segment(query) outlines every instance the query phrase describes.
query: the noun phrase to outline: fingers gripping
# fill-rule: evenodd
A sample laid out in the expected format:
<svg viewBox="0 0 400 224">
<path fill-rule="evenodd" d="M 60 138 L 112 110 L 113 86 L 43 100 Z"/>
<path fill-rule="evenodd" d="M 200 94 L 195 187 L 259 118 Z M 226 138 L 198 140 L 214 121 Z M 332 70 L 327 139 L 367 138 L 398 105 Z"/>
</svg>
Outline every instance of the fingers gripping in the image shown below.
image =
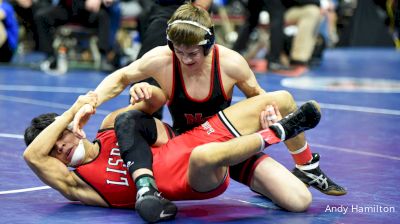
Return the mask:
<svg viewBox="0 0 400 224">
<path fill-rule="evenodd" d="M 150 99 L 152 95 L 152 88 L 150 84 L 146 82 L 135 83 L 130 89 L 130 93 L 131 97 L 130 103 L 133 104 L 146 100 Z"/>
<path fill-rule="evenodd" d="M 80 138 L 86 138 L 86 135 L 82 129 L 83 127 L 88 121 L 91 115 L 95 114 L 96 110 L 97 100 L 98 100 L 97 95 L 95 92 L 91 91 L 84 95 L 79 96 L 77 102 L 73 105 L 79 108 L 75 114 L 73 120 L 73 133 Z"/>
<path fill-rule="evenodd" d="M 282 119 L 282 117 L 279 111 L 279 109 L 277 105 L 273 101 L 272 105 L 267 105 L 260 115 L 260 120 L 262 128 L 265 129 L 269 127 L 271 125 Z"/>
</svg>

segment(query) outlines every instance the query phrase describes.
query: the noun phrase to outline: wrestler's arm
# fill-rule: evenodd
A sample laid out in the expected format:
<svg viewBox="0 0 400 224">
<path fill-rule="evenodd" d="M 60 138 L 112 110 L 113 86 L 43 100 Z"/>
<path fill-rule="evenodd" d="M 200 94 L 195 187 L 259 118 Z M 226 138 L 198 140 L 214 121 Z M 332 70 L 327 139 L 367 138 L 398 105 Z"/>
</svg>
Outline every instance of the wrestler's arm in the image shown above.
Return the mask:
<svg viewBox="0 0 400 224">
<path fill-rule="evenodd" d="M 221 61 L 223 68 L 224 72 L 232 79 L 236 82 L 236 86 L 245 94 L 247 98 L 265 93 L 265 90 L 261 88 L 247 62 L 241 55 L 236 52 L 229 49 L 225 48 L 225 50 L 221 52 Z"/>
<path fill-rule="evenodd" d="M 151 85 L 152 89 L 152 94 L 151 98 L 142 101 L 114 111 L 107 116 L 106 116 L 101 125 L 100 129 L 114 128 L 115 118 L 121 113 L 131 110 L 140 110 L 146 113 L 151 114 L 158 110 L 159 106 L 162 101 L 164 105 L 167 99 L 166 95 L 159 87 Z M 168 133 L 167 133 L 163 122 L 156 118 L 154 118 L 156 123 L 157 133 L 157 138 L 153 146 L 159 146 L 165 144 L 169 140 Z M 125 124 L 128 125 L 130 124 Z"/>
<path fill-rule="evenodd" d="M 159 81 L 157 75 L 162 74 L 164 70 L 166 61 L 165 59 L 170 58 L 170 53 L 166 55 L 165 47 L 158 47 L 151 50 L 141 57 L 130 64 L 122 68 L 117 70 L 106 77 L 98 86 L 95 91 L 98 97 L 97 107 L 110 99 L 115 97 L 120 94 L 123 90 L 131 84 L 145 79 L 151 77 L 152 77 Z"/>
<path fill-rule="evenodd" d="M 114 111 L 108 115 L 106 116 L 101 125 L 100 129 L 111 128 L 113 128 L 115 119 L 119 114 L 130 110 L 139 110 L 148 114 L 152 114 L 157 111 L 160 107 L 166 103 L 167 99 L 166 95 L 163 90 L 162 90 L 158 87 L 153 85 L 149 85 L 149 88 L 151 88 L 151 96 L 149 99 L 145 99 L 139 102 L 132 105 L 127 105 L 129 106 Z"/>
<path fill-rule="evenodd" d="M 49 155 L 57 140 L 67 128 L 68 124 L 73 120 L 75 114 L 82 105 L 87 104 L 95 104 L 95 97 L 91 98 L 86 96 L 87 97 L 79 97 L 77 101 L 72 106 L 41 132 L 24 151 L 23 156 L 28 165 L 33 171 L 44 183 L 57 190 L 67 198 L 71 200 L 78 200 L 76 196 L 76 187 L 78 186 L 77 182 L 65 164 L 64 164 L 59 160 Z"/>
</svg>

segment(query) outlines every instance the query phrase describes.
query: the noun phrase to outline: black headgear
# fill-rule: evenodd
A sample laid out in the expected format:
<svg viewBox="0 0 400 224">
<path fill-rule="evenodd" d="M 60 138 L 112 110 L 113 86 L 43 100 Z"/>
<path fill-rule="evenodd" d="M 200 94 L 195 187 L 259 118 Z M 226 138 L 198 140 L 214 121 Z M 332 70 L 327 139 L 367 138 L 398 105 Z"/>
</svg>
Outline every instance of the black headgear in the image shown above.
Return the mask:
<svg viewBox="0 0 400 224">
<path fill-rule="evenodd" d="M 207 32 L 204 37 L 204 38 L 205 39 L 197 44 L 203 46 L 204 50 L 204 55 L 208 55 L 209 52 L 212 46 L 215 42 L 214 27 L 208 28 L 204 26 L 197 22 L 188 20 L 176 20 L 169 24 L 166 31 L 167 33 L 167 42 L 169 47 L 173 52 L 174 50 L 173 44 L 172 42 L 168 36 L 168 31 L 172 25 L 177 24 L 189 24 L 200 28 Z"/>
</svg>

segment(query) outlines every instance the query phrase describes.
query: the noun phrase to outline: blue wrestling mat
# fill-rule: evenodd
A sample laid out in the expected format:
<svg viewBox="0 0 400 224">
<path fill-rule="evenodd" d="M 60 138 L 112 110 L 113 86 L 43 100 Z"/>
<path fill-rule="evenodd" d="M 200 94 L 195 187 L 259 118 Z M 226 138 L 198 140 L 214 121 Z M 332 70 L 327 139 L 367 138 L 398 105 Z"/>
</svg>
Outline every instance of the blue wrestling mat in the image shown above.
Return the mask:
<svg viewBox="0 0 400 224">
<path fill-rule="evenodd" d="M 259 82 L 267 91 L 285 89 L 292 93 L 299 104 L 310 99 L 315 99 L 321 104 L 323 116 L 318 127 L 306 133 L 312 151 L 321 153 L 321 167 L 333 179 L 347 188 L 349 194 L 339 197 L 326 196 L 311 188 L 314 200 L 306 213 L 293 213 L 282 210 L 271 202 L 233 181 L 226 192 L 217 198 L 201 201 L 189 201 L 177 202 L 179 213 L 173 223 L 288 223 L 292 224 L 353 223 L 399 223 L 400 217 L 400 75 L 400 53 L 392 49 L 351 49 L 327 50 L 322 65 L 297 78 L 289 78 L 269 73 L 256 75 Z M 42 224 L 81 223 L 143 223 L 142 219 L 132 210 L 94 207 L 68 201 L 57 192 L 43 184 L 33 173 L 25 163 L 22 157 L 25 146 L 23 139 L 24 129 L 33 117 L 46 112 L 54 112 L 61 113 L 73 103 L 77 96 L 95 88 L 105 75 L 99 72 L 87 70 L 72 70 L 62 76 L 46 75 L 37 69 L 38 57 L 25 58 L 29 66 L 20 67 L 0 65 L 0 215 L 0 223 L 38 223 Z M 128 104 L 128 95 L 125 91 L 121 96 L 102 105 L 85 129 L 89 139 L 93 138 L 101 121 L 108 112 Z M 292 160 L 283 144 L 268 148 L 269 155 L 290 169 L 294 166 Z M 235 89 L 234 102 L 244 98 Z M 165 121 L 172 122 L 168 113 L 165 109 Z"/>
</svg>

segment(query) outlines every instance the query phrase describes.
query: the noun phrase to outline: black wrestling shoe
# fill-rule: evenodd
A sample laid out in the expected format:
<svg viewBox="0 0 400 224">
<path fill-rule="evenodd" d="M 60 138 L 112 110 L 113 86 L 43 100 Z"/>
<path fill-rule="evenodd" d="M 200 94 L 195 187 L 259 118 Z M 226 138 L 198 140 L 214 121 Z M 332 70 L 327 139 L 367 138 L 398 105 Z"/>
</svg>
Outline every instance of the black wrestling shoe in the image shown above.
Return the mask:
<svg viewBox="0 0 400 224">
<path fill-rule="evenodd" d="M 318 103 L 315 101 L 308 101 L 302 105 L 295 111 L 271 126 L 270 127 L 278 136 L 283 141 L 291 138 L 296 136 L 300 133 L 307 130 L 314 128 L 319 122 L 321 117 L 320 109 Z"/>
<path fill-rule="evenodd" d="M 135 208 L 141 217 L 146 221 L 152 223 L 160 221 L 169 220 L 175 218 L 177 212 L 177 208 L 175 204 L 161 196 L 161 193 L 151 187 L 142 187 L 137 194 L 137 198 Z"/>
<path fill-rule="evenodd" d="M 333 182 L 320 168 L 319 163 L 320 157 L 318 153 L 313 153 L 313 159 L 308 163 L 303 166 L 310 168 L 306 170 L 297 168 L 297 167 L 292 170 L 292 173 L 308 186 L 311 186 L 323 193 L 328 195 L 339 196 L 344 195 L 348 192 L 344 188 Z"/>
</svg>

